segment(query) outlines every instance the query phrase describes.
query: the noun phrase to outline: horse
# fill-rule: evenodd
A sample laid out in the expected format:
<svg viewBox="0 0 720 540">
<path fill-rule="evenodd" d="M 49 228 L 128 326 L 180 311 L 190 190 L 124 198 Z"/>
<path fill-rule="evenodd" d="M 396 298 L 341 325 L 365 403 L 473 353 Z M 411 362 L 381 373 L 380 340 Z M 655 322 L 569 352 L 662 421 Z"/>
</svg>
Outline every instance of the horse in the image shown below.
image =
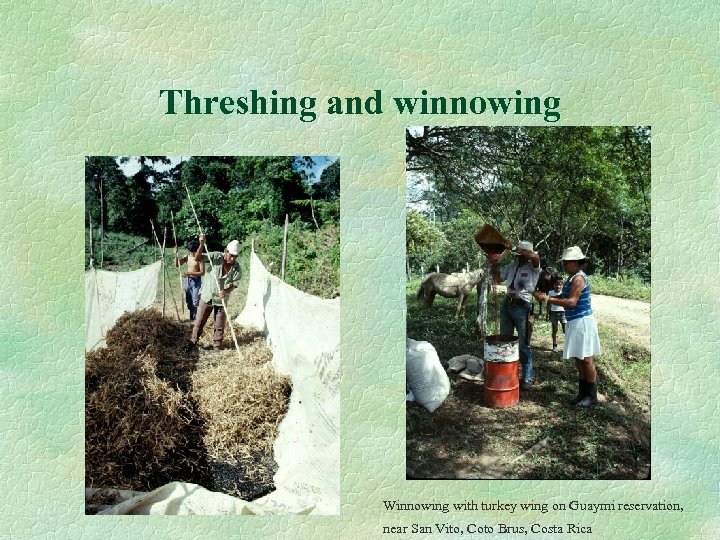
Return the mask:
<svg viewBox="0 0 720 540">
<path fill-rule="evenodd" d="M 457 273 L 449 274 L 433 272 L 428 275 L 424 278 L 417 293 L 417 300 L 424 299 L 425 307 L 431 309 L 436 293 L 447 298 L 458 298 L 458 303 L 456 311 L 456 318 L 465 313 L 465 304 L 473 289 L 483 278 L 485 274 L 484 270 L 480 269 L 473 272 L 467 273 Z"/>
</svg>

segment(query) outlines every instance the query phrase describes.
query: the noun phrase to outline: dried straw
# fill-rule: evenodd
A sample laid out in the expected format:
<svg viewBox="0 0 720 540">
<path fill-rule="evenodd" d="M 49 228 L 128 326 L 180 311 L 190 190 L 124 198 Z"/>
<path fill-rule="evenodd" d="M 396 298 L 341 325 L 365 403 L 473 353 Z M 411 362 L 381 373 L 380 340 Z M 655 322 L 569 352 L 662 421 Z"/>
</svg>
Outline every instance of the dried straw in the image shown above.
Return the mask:
<svg viewBox="0 0 720 540">
<path fill-rule="evenodd" d="M 272 489 L 272 474 L 276 468 L 272 455 L 272 444 L 277 435 L 277 426 L 287 411 L 290 382 L 275 373 L 270 362 L 272 355 L 259 332 L 237 328 L 243 360 L 230 348 L 217 353 L 189 347 L 187 327 L 163 317 L 156 311 L 147 310 L 124 315 L 106 337 L 107 348 L 86 354 L 86 484 L 91 487 L 109 487 L 149 491 L 172 480 L 188 481 L 250 499 Z M 214 478 L 219 466 L 225 479 Z"/>
</svg>

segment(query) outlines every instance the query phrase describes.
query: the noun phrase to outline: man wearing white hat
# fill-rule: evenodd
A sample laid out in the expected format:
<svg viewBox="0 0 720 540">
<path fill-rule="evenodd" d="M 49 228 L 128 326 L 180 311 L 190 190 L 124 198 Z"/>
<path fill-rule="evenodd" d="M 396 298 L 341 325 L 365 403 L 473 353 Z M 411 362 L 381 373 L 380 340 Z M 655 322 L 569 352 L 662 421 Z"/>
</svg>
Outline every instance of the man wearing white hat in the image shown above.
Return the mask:
<svg viewBox="0 0 720 540">
<path fill-rule="evenodd" d="M 205 245 L 205 235 L 200 235 L 199 239 L 200 243 L 195 255 L 195 260 L 201 260 L 211 265 L 212 270 L 209 276 L 203 279 L 200 291 L 200 299 L 197 314 L 190 341 L 195 346 L 211 313 L 214 313 L 214 323 L 213 350 L 218 351 L 222 344 L 227 316 L 223 304 L 223 300 L 227 304 L 231 292 L 239 285 L 242 274 L 240 264 L 236 261 L 239 253 L 239 242 L 235 240 L 231 241 L 223 252 L 213 252 L 203 253 Z"/>
<path fill-rule="evenodd" d="M 586 261 L 586 257 L 578 246 L 573 246 L 564 250 L 562 256 L 563 268 L 571 277 L 566 281 L 560 296 L 548 298 L 548 304 L 560 306 L 565 309 L 567 324 L 563 355 L 564 359 L 574 359 L 579 378 L 578 385 L 578 394 L 573 402 L 577 405 L 583 407 L 593 406 L 598 403 L 597 390 L 597 373 L 593 358 L 601 354 L 601 349 L 596 321 L 593 315 L 590 296 L 590 285 L 588 277 L 581 268 Z"/>
<path fill-rule="evenodd" d="M 494 277 L 496 282 L 506 279 L 507 291 L 500 309 L 500 334 L 505 335 L 513 335 L 515 329 L 518 333 L 519 354 L 522 367 L 522 373 L 521 390 L 530 390 L 533 373 L 532 356 L 530 345 L 530 337 L 532 329 L 531 312 L 531 302 L 540 274 L 540 262 L 539 255 L 533 251 L 533 243 L 526 241 L 521 241 L 511 251 L 518 257 L 512 264 Z"/>
</svg>

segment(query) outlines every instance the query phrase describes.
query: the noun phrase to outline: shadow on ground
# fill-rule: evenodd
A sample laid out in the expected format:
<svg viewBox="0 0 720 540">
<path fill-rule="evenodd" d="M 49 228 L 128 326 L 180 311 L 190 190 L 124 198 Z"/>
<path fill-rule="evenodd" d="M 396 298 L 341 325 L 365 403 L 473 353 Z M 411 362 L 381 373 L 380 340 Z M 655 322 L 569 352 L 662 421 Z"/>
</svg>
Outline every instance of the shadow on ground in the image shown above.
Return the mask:
<svg viewBox="0 0 720 540">
<path fill-rule="evenodd" d="M 603 403 L 590 409 L 580 409 L 570 404 L 577 393 L 577 374 L 573 363 L 550 351 L 549 324 L 539 320 L 533 342 L 535 383 L 530 391 L 522 392 L 519 405 L 508 409 L 492 409 L 484 406 L 482 382 L 469 381 L 450 373 L 451 391 L 443 405 L 431 414 L 416 403 L 406 403 L 406 452 L 407 478 L 414 479 L 645 479 L 650 475 L 650 417 L 644 402 L 629 392 L 618 377 L 610 373 L 599 362 L 599 380 Z M 434 343 L 445 368 L 449 358 L 458 354 L 478 354 L 479 342 L 474 333 L 472 315 L 461 321 L 454 321 L 448 307 L 437 305 L 435 314 L 419 312 L 408 296 L 408 337 Z M 448 328 L 454 328 L 454 333 L 448 335 Z"/>
</svg>

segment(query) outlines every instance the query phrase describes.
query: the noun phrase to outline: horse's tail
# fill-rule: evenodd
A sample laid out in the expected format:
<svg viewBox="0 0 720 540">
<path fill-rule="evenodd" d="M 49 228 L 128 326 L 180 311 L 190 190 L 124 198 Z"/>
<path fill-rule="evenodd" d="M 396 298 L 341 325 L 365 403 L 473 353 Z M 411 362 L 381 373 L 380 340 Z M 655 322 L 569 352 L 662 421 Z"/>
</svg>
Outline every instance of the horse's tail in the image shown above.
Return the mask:
<svg viewBox="0 0 720 540">
<path fill-rule="evenodd" d="M 423 298 L 424 298 L 424 288 L 422 284 L 421 284 L 417 292 L 416 297 L 419 300 Z"/>
</svg>

